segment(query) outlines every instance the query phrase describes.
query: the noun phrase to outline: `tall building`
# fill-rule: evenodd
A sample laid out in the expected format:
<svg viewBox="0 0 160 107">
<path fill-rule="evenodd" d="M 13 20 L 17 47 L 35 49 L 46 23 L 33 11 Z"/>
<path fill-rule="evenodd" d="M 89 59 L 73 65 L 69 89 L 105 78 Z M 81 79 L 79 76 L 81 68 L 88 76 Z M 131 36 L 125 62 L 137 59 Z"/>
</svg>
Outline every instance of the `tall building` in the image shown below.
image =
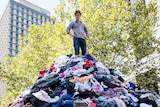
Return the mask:
<svg viewBox="0 0 160 107">
<path fill-rule="evenodd" d="M 5 10 L 0 21 L 0 62 L 3 60 L 5 55 L 7 54 L 10 56 L 15 56 L 19 51 L 19 37 L 25 35 L 28 27 L 32 24 L 40 25 L 41 24 L 45 22 L 49 22 L 53 23 L 53 19 L 52 21 L 50 17 L 51 16 L 50 12 L 29 2 L 28 2 L 25 0 L 19 0 L 19 2 L 13 0 L 9 0 L 9 1 Z"/>
</svg>

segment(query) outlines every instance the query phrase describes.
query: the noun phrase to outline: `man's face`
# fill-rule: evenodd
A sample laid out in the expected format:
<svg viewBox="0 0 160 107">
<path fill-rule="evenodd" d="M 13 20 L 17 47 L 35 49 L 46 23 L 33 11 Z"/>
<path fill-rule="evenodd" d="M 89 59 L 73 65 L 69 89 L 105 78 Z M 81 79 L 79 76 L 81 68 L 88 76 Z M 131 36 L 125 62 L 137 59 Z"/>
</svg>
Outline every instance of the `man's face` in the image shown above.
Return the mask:
<svg viewBox="0 0 160 107">
<path fill-rule="evenodd" d="M 76 13 L 75 18 L 77 19 L 75 20 L 80 20 L 81 15 L 79 14 L 81 13 Z"/>
</svg>

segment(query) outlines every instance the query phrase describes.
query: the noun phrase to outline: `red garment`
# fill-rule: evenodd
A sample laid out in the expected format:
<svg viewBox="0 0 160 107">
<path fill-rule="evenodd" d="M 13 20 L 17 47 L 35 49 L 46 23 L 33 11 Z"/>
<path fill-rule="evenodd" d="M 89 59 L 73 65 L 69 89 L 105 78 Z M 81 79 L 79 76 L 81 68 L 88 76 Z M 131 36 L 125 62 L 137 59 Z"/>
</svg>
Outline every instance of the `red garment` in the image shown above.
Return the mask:
<svg viewBox="0 0 160 107">
<path fill-rule="evenodd" d="M 40 70 L 40 72 L 39 72 L 42 77 L 44 77 L 44 74 L 47 72 L 44 70 Z"/>
<path fill-rule="evenodd" d="M 90 107 L 96 107 L 96 104 L 91 102 L 90 105 Z"/>
<path fill-rule="evenodd" d="M 53 66 L 51 66 L 50 69 L 50 71 L 55 72 L 57 71 L 55 67 Z"/>
<path fill-rule="evenodd" d="M 83 61 L 85 62 L 84 63 L 83 67 L 85 68 L 89 67 L 93 67 L 94 65 L 92 61 L 87 59 Z"/>
</svg>

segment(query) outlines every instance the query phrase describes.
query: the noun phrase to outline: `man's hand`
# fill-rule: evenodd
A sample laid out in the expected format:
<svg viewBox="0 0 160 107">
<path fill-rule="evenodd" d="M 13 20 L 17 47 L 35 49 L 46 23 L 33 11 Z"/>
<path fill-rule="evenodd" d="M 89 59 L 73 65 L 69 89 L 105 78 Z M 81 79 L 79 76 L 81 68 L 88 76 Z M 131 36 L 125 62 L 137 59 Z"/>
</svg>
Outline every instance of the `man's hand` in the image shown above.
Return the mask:
<svg viewBox="0 0 160 107">
<path fill-rule="evenodd" d="M 90 37 L 87 35 L 86 34 L 85 39 L 88 39 Z"/>
<path fill-rule="evenodd" d="M 68 34 L 72 37 L 75 37 L 75 35 L 73 34 Z"/>
</svg>

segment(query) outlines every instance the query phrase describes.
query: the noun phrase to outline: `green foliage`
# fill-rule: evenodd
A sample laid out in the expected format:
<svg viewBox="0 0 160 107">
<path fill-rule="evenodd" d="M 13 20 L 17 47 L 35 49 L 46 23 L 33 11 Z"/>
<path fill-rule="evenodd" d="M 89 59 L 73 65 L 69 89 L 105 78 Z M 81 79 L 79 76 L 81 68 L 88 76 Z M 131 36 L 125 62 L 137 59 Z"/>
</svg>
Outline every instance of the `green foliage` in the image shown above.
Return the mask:
<svg viewBox="0 0 160 107">
<path fill-rule="evenodd" d="M 158 81 L 160 81 L 160 78 L 156 76 L 158 75 L 157 74 L 156 69 L 153 69 L 143 74 L 138 75 L 136 78 L 138 82 L 137 83 L 145 88 L 156 92 L 159 93 L 158 90 Z"/>
<path fill-rule="evenodd" d="M 71 45 L 72 43 L 69 36 L 67 35 L 63 29 L 65 29 L 65 28 L 64 24 L 56 23 L 55 22 L 54 26 L 48 23 L 47 23 L 40 26 L 31 26 L 28 31 L 27 35 L 20 38 L 20 50 L 19 54 L 15 57 L 12 58 L 6 57 L 6 61 L 3 63 L 3 67 L 4 71 L 2 73 L 3 80 L 7 85 L 7 89 L 6 94 L 3 100 L 5 101 L 1 102 L 3 106 L 8 103 L 14 99 L 28 87 L 35 82 L 35 81 L 38 77 L 39 73 L 39 70 L 44 69 L 45 69 L 50 66 L 53 62 L 54 58 L 59 57 L 57 56 L 68 54 L 72 52 L 72 47 Z"/>
<path fill-rule="evenodd" d="M 82 14 L 82 20 L 87 26 L 90 33 L 89 35 L 90 37 L 87 41 L 88 51 L 95 57 L 99 60 L 103 62 L 107 67 L 112 68 L 118 69 L 125 73 L 137 71 L 138 67 L 135 68 L 131 62 L 132 61 L 138 63 L 140 59 L 155 51 L 158 48 L 153 45 L 158 43 L 156 39 L 152 36 L 155 31 L 153 31 L 156 21 L 156 16 L 157 12 L 155 2 L 154 0 L 146 7 L 141 0 L 135 4 L 131 4 L 126 0 L 107 0 L 68 0 L 68 4 L 62 0 L 61 2 L 54 11 L 55 11 L 53 18 L 55 21 L 54 25 L 47 23 L 40 26 L 31 26 L 28 31 L 26 35 L 20 38 L 20 51 L 17 56 L 12 58 L 6 56 L 6 59 L 2 65 L 3 66 L 2 79 L 7 85 L 7 93 L 4 98 L 0 105 L 3 106 L 13 100 L 19 95 L 29 86 L 34 83 L 39 74 L 37 73 L 41 69 L 45 69 L 52 64 L 54 59 L 59 56 L 68 54 L 73 53 L 72 42 L 72 38 L 66 34 L 65 29 L 69 22 L 74 20 L 74 11 L 77 9 L 81 10 Z"/>
</svg>

